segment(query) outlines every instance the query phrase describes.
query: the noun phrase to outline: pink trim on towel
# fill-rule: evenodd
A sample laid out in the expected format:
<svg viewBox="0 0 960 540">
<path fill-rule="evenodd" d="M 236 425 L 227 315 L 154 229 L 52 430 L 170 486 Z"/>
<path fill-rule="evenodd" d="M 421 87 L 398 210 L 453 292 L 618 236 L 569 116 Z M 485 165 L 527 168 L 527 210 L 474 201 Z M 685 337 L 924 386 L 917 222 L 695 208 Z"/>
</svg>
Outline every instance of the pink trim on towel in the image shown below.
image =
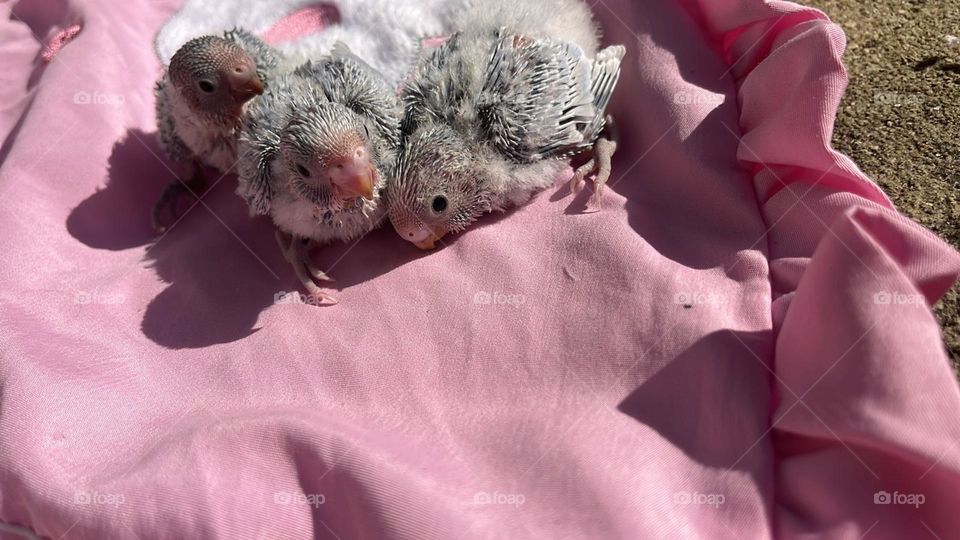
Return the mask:
<svg viewBox="0 0 960 540">
<path fill-rule="evenodd" d="M 425 38 L 420 42 L 421 50 L 426 51 L 434 49 L 439 47 L 445 43 L 450 39 L 451 35 L 445 35 L 443 36 L 438 36 Z"/>
<path fill-rule="evenodd" d="M 283 42 L 290 41 L 321 30 L 329 26 L 341 22 L 340 14 L 336 6 L 331 4 L 316 4 L 298 10 L 280 20 L 262 36 L 267 43 L 273 45 Z"/>
<path fill-rule="evenodd" d="M 42 59 L 48 64 L 53 58 L 62 48 L 76 37 L 81 32 L 81 27 L 78 23 L 64 29 L 58 32 L 49 40 L 41 54 Z"/>
</svg>

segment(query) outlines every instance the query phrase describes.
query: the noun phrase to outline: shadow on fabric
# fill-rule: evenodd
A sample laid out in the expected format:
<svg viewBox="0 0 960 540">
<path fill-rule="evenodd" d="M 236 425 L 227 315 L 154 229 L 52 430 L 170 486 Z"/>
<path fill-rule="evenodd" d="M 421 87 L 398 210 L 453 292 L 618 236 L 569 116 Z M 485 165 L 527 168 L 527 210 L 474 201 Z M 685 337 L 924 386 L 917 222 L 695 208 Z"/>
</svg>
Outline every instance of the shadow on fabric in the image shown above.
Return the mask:
<svg viewBox="0 0 960 540">
<path fill-rule="evenodd" d="M 162 154 L 154 133 L 132 130 L 115 144 L 109 162 L 109 183 L 79 204 L 67 218 L 67 229 L 74 238 L 92 248 L 116 251 L 146 246 L 144 259 L 162 281 L 169 284 L 146 308 L 141 326 L 144 336 L 162 346 L 173 349 L 197 348 L 244 339 L 254 333 L 259 314 L 274 304 L 277 296 L 289 291 L 301 291 L 300 285 L 276 244 L 273 225 L 267 217 L 250 218 L 245 203 L 233 193 L 237 182 L 232 174 L 221 178 L 215 171 L 207 171 L 211 186 L 201 196 L 201 202 L 185 201 L 181 219 L 165 234 L 157 236 L 150 225 L 149 210 L 177 169 L 175 164 L 157 161 Z M 315 261 L 337 279 L 329 285 L 339 292 L 375 278 L 426 254 L 403 242 L 387 225 L 357 242 L 329 244 L 314 251 Z M 323 317 L 322 310 L 335 308 L 317 308 L 316 317 Z"/>
<path fill-rule="evenodd" d="M 150 209 L 166 185 L 175 179 L 170 169 L 177 170 L 173 164 L 162 165 L 157 159 L 164 155 L 156 140 L 156 134 L 131 129 L 127 134 L 114 145 L 108 164 L 108 184 L 80 203 L 70 214 L 67 221 L 68 232 L 79 241 L 92 248 L 111 250 L 122 250 L 145 245 L 155 240 L 156 236 L 150 224 Z"/>
<path fill-rule="evenodd" d="M 653 429 L 692 459 L 707 467 L 753 472 L 760 470 L 771 470 L 772 464 L 762 462 L 772 458 L 772 442 L 767 431 L 772 410 L 757 410 L 757 404 L 771 403 L 772 375 L 759 360 L 773 357 L 773 332 L 743 332 L 721 330 L 706 335 L 655 373 L 626 397 L 618 406 L 619 410 Z"/>
<path fill-rule="evenodd" d="M 67 26 L 69 13 L 67 0 L 22 0 L 11 7 L 10 12 L 10 19 L 24 24 L 28 27 L 34 38 L 38 40 L 40 49 L 34 61 L 34 67 L 28 79 L 27 90 L 34 88 L 38 83 L 48 63 L 42 60 L 41 55 L 46 44 L 44 41 L 52 35 L 54 29 L 60 26 Z"/>
</svg>

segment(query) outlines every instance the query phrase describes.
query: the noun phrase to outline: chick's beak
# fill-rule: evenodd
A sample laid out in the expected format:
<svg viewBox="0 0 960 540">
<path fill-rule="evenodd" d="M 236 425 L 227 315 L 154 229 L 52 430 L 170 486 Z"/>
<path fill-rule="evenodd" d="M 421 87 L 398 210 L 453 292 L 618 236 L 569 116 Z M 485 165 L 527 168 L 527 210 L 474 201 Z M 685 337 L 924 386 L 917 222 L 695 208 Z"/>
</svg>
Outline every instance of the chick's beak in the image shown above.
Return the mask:
<svg viewBox="0 0 960 540">
<path fill-rule="evenodd" d="M 264 90 L 263 84 L 253 67 L 246 63 L 240 63 L 231 67 L 224 73 L 231 93 L 240 103 L 244 103 L 257 95 L 261 95 Z"/>
<path fill-rule="evenodd" d="M 375 171 L 366 153 L 358 150 L 351 157 L 344 159 L 338 159 L 334 161 L 329 169 L 332 183 L 344 198 L 362 197 L 369 200 L 373 200 L 374 194 Z"/>
<path fill-rule="evenodd" d="M 431 237 L 427 240 L 420 242 L 413 243 L 415 246 L 422 250 L 431 250 L 435 248 L 436 239 Z"/>
<path fill-rule="evenodd" d="M 437 242 L 443 235 L 436 232 L 425 226 L 413 229 L 407 229 L 395 226 L 396 232 L 404 239 L 412 243 L 417 247 L 423 250 L 430 250 L 435 248 Z"/>
</svg>

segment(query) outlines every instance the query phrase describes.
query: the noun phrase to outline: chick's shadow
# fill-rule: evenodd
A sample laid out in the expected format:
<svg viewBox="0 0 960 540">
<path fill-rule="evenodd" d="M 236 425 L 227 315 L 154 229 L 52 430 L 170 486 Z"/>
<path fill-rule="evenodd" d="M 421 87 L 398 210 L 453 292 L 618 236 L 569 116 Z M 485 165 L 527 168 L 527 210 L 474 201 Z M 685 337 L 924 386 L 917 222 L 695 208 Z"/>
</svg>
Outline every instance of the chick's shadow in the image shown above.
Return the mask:
<svg viewBox="0 0 960 540">
<path fill-rule="evenodd" d="M 128 130 L 127 134 L 115 143 L 108 162 L 108 175 L 107 184 L 77 206 L 68 217 L 66 224 L 68 232 L 79 241 L 92 248 L 118 251 L 146 245 L 156 240 L 156 235 L 151 226 L 149 218 L 150 209 L 166 185 L 175 179 L 169 168 L 176 170 L 173 164 L 163 164 L 159 160 L 163 153 L 153 133 L 148 134 L 140 130 Z"/>
<path fill-rule="evenodd" d="M 146 246 L 144 261 L 168 287 L 147 303 L 140 329 L 149 340 L 169 349 L 197 348 L 241 340 L 260 330 L 256 326 L 260 313 L 275 303 L 278 293 L 301 290 L 300 284 L 278 248 L 271 221 L 265 217 L 251 219 L 244 201 L 234 194 L 237 179 L 231 174 L 219 179 L 220 175 L 208 170 L 210 188 L 202 194 L 200 203 L 183 205 L 182 218 L 165 234 L 157 237 L 149 222 L 150 209 L 165 186 L 174 179 L 175 164 L 161 161 L 163 154 L 156 142 L 156 134 L 132 130 L 115 144 L 109 162 L 108 184 L 78 205 L 66 220 L 69 234 L 91 248 L 118 251 Z M 402 242 L 387 226 L 356 242 L 331 244 L 315 250 L 314 261 L 338 280 L 332 284 L 339 291 L 362 284 L 422 255 Z M 323 317 L 323 310 L 337 308 L 316 308 L 315 316 Z"/>
</svg>

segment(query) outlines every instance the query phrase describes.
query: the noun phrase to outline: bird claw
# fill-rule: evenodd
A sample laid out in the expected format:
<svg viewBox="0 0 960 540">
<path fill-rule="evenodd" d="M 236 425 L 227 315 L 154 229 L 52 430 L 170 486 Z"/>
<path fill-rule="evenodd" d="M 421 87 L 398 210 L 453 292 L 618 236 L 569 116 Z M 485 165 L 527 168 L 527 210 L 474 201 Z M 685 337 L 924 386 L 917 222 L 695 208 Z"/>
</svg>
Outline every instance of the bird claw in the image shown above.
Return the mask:
<svg viewBox="0 0 960 540">
<path fill-rule="evenodd" d="M 314 279 L 322 281 L 330 282 L 334 282 L 336 280 L 315 266 L 311 264 L 305 264 L 307 270 Z"/>
<path fill-rule="evenodd" d="M 169 184 L 165 187 L 157 201 L 153 205 L 150 212 L 151 226 L 158 235 L 167 231 L 169 227 L 163 224 L 162 216 L 166 210 L 172 220 L 171 227 L 182 217 L 177 211 L 177 204 L 183 196 L 188 196 L 194 199 L 199 199 L 199 193 L 205 185 L 205 178 L 198 168 L 194 168 L 194 172 L 189 181 L 178 180 Z"/>
<path fill-rule="evenodd" d="M 585 183 L 586 178 L 595 168 L 596 158 L 590 158 L 590 160 L 576 169 L 570 181 L 570 192 L 574 195 L 580 191 Z"/>
<path fill-rule="evenodd" d="M 165 232 L 168 227 L 162 223 L 162 215 L 166 212 L 175 224 L 178 218 L 176 207 L 180 197 L 184 194 L 185 189 L 181 183 L 177 182 L 166 186 L 158 199 L 151 208 L 150 218 L 152 227 L 156 233 L 161 234 Z"/>
<path fill-rule="evenodd" d="M 584 164 L 577 168 L 570 182 L 571 193 L 575 194 L 579 192 L 588 175 L 594 174 L 593 181 L 594 193 L 591 198 L 590 202 L 597 210 L 601 210 L 601 200 L 603 189 L 609 179 L 612 169 L 612 158 L 617 149 L 617 136 L 612 117 L 608 115 L 607 121 L 609 132 L 602 135 L 596 140 L 593 146 L 593 156 Z"/>
<path fill-rule="evenodd" d="M 316 284 L 315 280 L 331 282 L 335 280 L 315 266 L 310 259 L 309 254 L 315 243 L 311 240 L 305 243 L 299 238 L 293 235 L 288 243 L 279 229 L 275 235 L 286 260 L 292 265 L 296 275 L 318 306 L 333 305 L 339 303 L 334 297 L 326 293 Z"/>
<path fill-rule="evenodd" d="M 315 305 L 320 306 L 329 306 L 338 304 L 338 300 L 332 296 L 324 292 L 317 286 L 311 282 L 310 286 L 305 285 Z"/>
</svg>

